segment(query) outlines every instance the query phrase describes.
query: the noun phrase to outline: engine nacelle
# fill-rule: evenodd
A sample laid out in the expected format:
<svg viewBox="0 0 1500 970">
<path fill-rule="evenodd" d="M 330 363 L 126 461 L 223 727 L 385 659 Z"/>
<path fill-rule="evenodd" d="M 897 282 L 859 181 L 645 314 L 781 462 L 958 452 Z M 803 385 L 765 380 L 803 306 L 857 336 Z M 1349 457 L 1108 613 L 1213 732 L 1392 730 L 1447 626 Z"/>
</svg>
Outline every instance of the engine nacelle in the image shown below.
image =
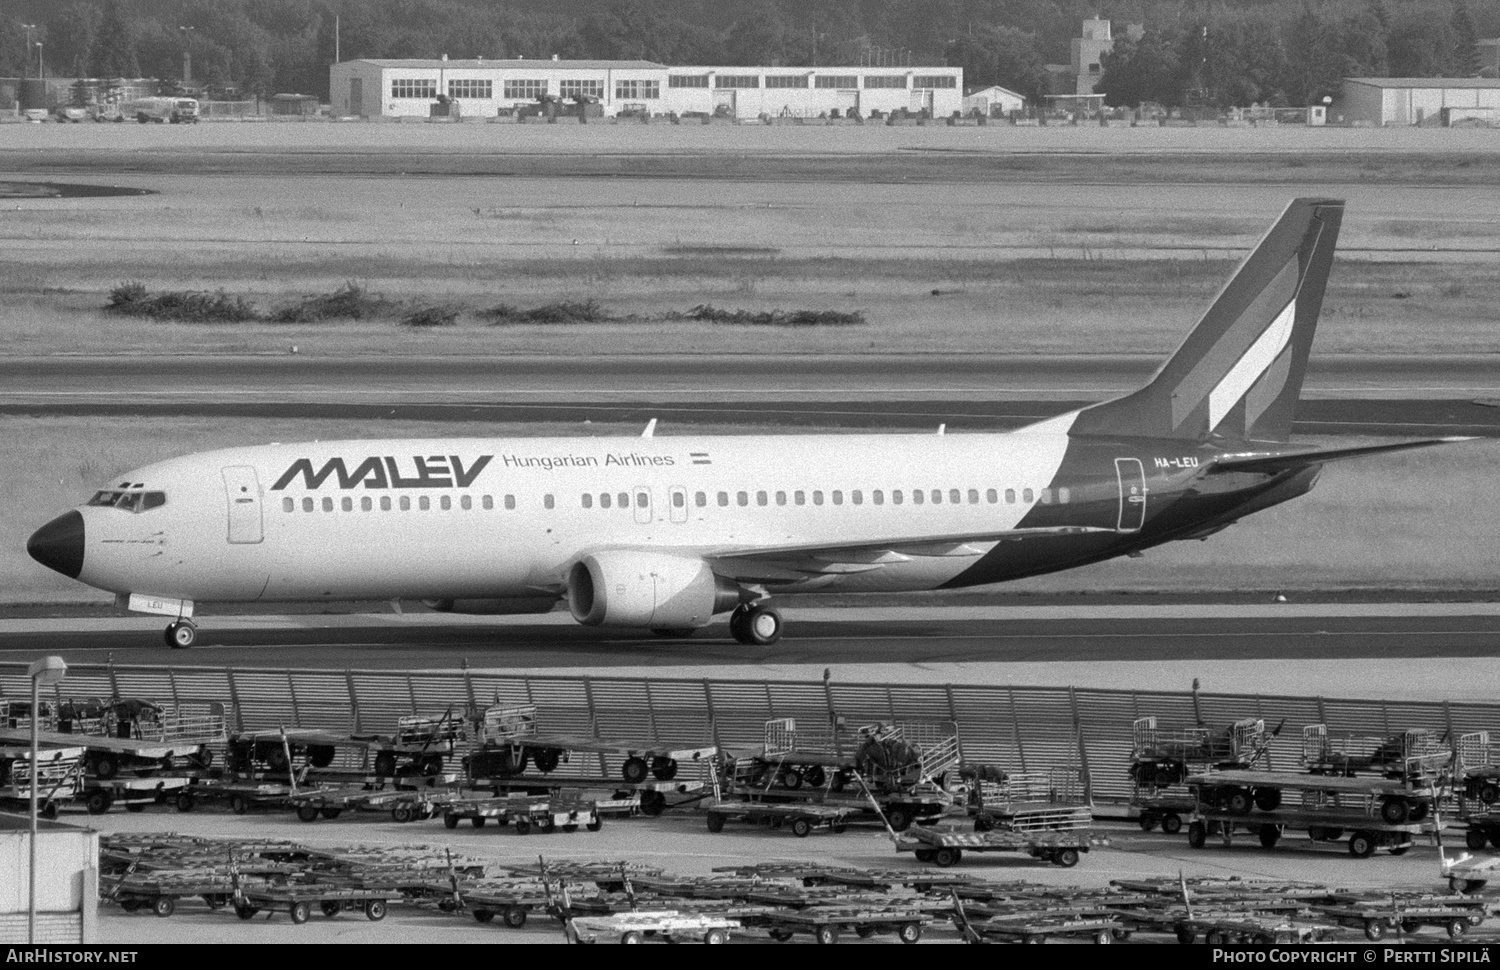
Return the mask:
<svg viewBox="0 0 1500 970">
<path fill-rule="evenodd" d="M 462 599 L 422 600 L 423 604 L 434 611 L 464 615 L 509 615 L 540 614 L 550 612 L 557 604 L 559 598 L 552 596 L 485 599 Z"/>
<path fill-rule="evenodd" d="M 714 615 L 734 609 L 742 599 L 739 585 L 715 574 L 702 558 L 631 550 L 608 550 L 587 555 L 571 567 L 568 577 L 568 601 L 573 617 L 582 624 L 668 629 L 698 628 L 709 623 Z"/>
</svg>

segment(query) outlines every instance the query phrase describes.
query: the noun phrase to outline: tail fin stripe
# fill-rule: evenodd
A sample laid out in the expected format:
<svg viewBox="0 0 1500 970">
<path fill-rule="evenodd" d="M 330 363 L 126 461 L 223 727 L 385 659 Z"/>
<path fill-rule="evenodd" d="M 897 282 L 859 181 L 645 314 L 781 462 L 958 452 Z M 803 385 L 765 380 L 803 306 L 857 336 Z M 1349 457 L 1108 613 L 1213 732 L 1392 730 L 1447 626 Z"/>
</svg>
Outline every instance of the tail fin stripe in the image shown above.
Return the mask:
<svg viewBox="0 0 1500 970">
<path fill-rule="evenodd" d="M 1289 343 L 1293 327 L 1296 303 L 1294 298 L 1272 322 L 1209 395 L 1209 430 L 1215 429 L 1227 414 L 1268 371 Z"/>
</svg>

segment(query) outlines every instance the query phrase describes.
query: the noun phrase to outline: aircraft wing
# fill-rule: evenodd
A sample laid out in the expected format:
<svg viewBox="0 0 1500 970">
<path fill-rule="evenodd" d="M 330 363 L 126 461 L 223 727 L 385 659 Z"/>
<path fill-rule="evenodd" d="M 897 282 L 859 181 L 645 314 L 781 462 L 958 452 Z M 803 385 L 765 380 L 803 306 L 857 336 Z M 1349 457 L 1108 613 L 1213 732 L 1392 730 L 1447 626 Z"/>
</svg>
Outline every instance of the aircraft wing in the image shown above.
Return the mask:
<svg viewBox="0 0 1500 970">
<path fill-rule="evenodd" d="M 1209 473 L 1245 471 L 1267 473 L 1290 471 L 1328 462 L 1393 452 L 1475 440 L 1473 437 L 1447 437 L 1436 439 L 1426 439 L 1378 445 L 1264 455 L 1228 456 L 1214 460 L 1207 470 Z"/>
<path fill-rule="evenodd" d="M 705 556 L 720 574 L 742 579 L 787 579 L 817 575 L 849 574 L 876 570 L 888 565 L 929 557 L 980 557 L 998 542 L 1017 541 L 1091 533 L 1113 533 L 1113 529 L 1078 526 L 999 530 L 988 532 L 829 543 L 787 544 L 715 551 Z"/>
</svg>

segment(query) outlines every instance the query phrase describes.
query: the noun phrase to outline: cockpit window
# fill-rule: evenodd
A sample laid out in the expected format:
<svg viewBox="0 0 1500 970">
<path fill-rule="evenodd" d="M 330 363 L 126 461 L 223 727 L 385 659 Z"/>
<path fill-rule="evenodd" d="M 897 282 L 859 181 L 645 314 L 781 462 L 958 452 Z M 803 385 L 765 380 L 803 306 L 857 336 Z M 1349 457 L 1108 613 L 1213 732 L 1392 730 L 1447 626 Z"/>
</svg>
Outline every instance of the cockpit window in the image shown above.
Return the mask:
<svg viewBox="0 0 1500 970">
<path fill-rule="evenodd" d="M 134 513 L 140 513 L 166 504 L 165 493 L 160 491 L 106 489 L 98 492 L 88 501 L 87 505 L 119 508 Z"/>
</svg>

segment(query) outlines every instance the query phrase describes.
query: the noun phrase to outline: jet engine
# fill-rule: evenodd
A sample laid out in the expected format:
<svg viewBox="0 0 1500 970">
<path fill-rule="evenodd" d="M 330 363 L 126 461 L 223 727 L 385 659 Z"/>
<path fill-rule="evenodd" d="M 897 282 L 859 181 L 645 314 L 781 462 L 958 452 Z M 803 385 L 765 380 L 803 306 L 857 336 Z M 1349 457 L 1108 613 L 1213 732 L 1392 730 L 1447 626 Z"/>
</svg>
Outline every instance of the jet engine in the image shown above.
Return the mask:
<svg viewBox="0 0 1500 970">
<path fill-rule="evenodd" d="M 568 601 L 573 617 L 582 624 L 636 627 L 655 629 L 691 629 L 707 625 L 714 615 L 732 610 L 741 602 L 741 589 L 736 583 L 717 575 L 701 558 L 632 550 L 608 550 L 583 556 L 568 573 Z"/>
</svg>

